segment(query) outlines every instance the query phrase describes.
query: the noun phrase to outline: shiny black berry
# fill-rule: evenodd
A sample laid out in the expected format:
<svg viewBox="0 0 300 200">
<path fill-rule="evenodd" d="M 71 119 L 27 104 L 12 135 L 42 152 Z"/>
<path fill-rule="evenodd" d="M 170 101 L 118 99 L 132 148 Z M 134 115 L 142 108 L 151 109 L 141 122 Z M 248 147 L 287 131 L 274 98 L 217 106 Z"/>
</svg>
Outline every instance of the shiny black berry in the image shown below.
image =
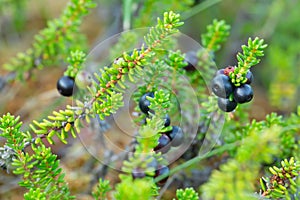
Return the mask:
<svg viewBox="0 0 300 200">
<path fill-rule="evenodd" d="M 168 178 L 168 176 L 170 172 L 169 168 L 166 166 L 162 165 L 161 164 L 155 172 L 155 176 L 154 176 L 155 178 L 160 176 L 163 175 L 167 175 L 167 177 L 159 181 L 157 184 L 160 185 L 160 186 L 165 184 Z"/>
<path fill-rule="evenodd" d="M 171 140 L 170 139 L 166 134 L 161 134 L 161 135 L 158 141 L 158 145 L 154 148 L 154 150 L 156 153 L 160 152 L 164 154 L 165 153 L 166 153 L 170 150 L 170 146 L 169 144 Z"/>
<path fill-rule="evenodd" d="M 230 112 L 234 110 L 237 106 L 237 102 L 233 101 L 235 100 L 231 101 L 229 99 L 223 98 L 218 98 L 218 106 L 222 111 L 226 112 Z"/>
<path fill-rule="evenodd" d="M 150 110 L 149 105 L 150 105 L 150 101 L 146 98 L 148 96 L 153 98 L 154 97 L 154 93 L 153 92 L 149 92 L 145 94 L 140 98 L 139 103 L 139 107 L 143 113 L 148 114 L 149 110 Z"/>
<path fill-rule="evenodd" d="M 169 137 L 171 141 L 171 145 L 174 147 L 176 147 L 182 144 L 183 140 L 184 140 L 184 136 L 183 132 L 181 128 L 177 126 L 173 126 L 171 131 L 166 133 Z"/>
<path fill-rule="evenodd" d="M 247 80 L 246 84 L 251 84 L 253 80 L 253 75 L 251 71 L 249 69 L 246 75 Z"/>
<path fill-rule="evenodd" d="M 215 76 L 212 81 L 212 90 L 215 95 L 219 97 L 226 98 L 230 97 L 229 96 L 233 91 L 233 87 L 228 76 L 222 74 L 218 74 L 220 75 Z"/>
<path fill-rule="evenodd" d="M 253 91 L 250 85 L 249 84 L 245 84 L 239 87 L 235 88 L 233 95 L 234 96 L 234 100 L 238 103 L 245 103 L 251 101 L 253 97 Z"/>
<path fill-rule="evenodd" d="M 143 178 L 146 176 L 145 171 L 140 168 L 136 168 L 132 170 L 132 176 L 134 179 Z"/>
<path fill-rule="evenodd" d="M 57 89 L 60 94 L 64 96 L 72 96 L 73 93 L 73 89 L 75 85 L 74 79 L 68 76 L 62 76 L 57 82 Z"/>
<path fill-rule="evenodd" d="M 219 75 L 224 74 L 224 69 L 219 69 L 215 74 L 215 76 Z"/>
<path fill-rule="evenodd" d="M 168 114 L 167 113 L 164 119 L 165 123 L 164 124 L 165 127 L 169 126 L 171 122 L 170 118 Z"/>
<path fill-rule="evenodd" d="M 194 51 L 190 51 L 186 53 L 185 56 L 185 61 L 189 64 L 183 68 L 186 70 L 187 71 L 192 71 L 196 70 L 195 65 L 196 67 L 198 62 L 197 53 Z"/>
</svg>

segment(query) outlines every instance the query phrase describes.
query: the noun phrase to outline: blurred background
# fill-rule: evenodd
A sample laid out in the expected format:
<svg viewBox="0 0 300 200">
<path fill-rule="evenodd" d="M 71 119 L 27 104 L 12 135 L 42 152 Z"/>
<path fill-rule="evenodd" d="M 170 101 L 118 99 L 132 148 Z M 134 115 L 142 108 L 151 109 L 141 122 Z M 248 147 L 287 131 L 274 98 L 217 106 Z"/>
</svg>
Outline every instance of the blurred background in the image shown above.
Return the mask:
<svg viewBox="0 0 300 200">
<path fill-rule="evenodd" d="M 284 115 L 294 112 L 300 103 L 300 25 L 300 0 L 225 0 L 211 1 L 190 0 L 191 7 L 183 12 L 185 24 L 180 30 L 200 43 L 200 35 L 206 31 L 206 26 L 211 23 L 213 19 L 224 19 L 231 27 L 231 35 L 216 55 L 216 63 L 219 68 L 223 68 L 229 65 L 236 65 L 236 53 L 241 51 L 241 45 L 246 43 L 249 37 L 262 37 L 268 45 L 261 63 L 251 69 L 255 77 L 254 86 L 255 97 L 250 110 L 251 117 L 259 120 L 264 119 L 265 115 L 274 111 Z M 4 86 L 3 79 L 8 73 L 2 66 L 18 53 L 27 49 L 32 43 L 34 35 L 47 26 L 47 21 L 60 16 L 68 1 L 69 0 L 0 0 L 0 71 L 1 75 L 0 84 L 0 109 L 1 115 L 7 112 L 16 115 L 20 115 L 25 124 L 34 119 L 39 119 L 48 114 L 49 111 L 61 106 L 66 99 L 59 96 L 56 90 L 56 82 L 66 68 L 66 64 L 57 65 L 34 71 L 33 78 L 25 82 L 15 82 L 8 87 Z M 122 31 L 122 0 L 96 0 L 98 6 L 92 10 L 90 14 L 84 18 L 81 30 L 87 36 L 88 49 L 92 49 L 95 45 L 111 36 Z M 82 171 L 74 174 L 71 170 L 89 159 L 83 153 L 82 157 L 78 157 L 72 162 L 62 160 L 64 168 L 69 174 L 67 179 L 71 180 L 71 187 L 73 191 L 86 191 L 82 186 L 85 180 L 87 185 L 89 178 L 83 178 L 89 176 Z M 1 171 L 0 180 L 0 199 L 22 199 L 22 192 L 17 185 L 17 180 L 13 176 Z M 142 17 L 135 21 L 136 27 L 143 27 L 155 24 L 155 19 L 168 9 L 181 12 L 183 8 L 179 5 L 173 4 L 171 0 L 169 4 L 161 5 L 157 1 L 157 10 L 150 12 L 145 11 L 144 16 L 150 18 L 151 23 L 143 23 Z M 59 144 L 54 149 L 58 155 L 62 155 Z M 89 199 L 83 194 L 81 199 Z M 198 7 L 202 8 L 197 11 L 193 8 Z M 71 156 L 63 159 L 70 160 Z M 111 176 L 113 181 L 116 174 Z M 81 179 L 80 183 L 75 181 Z"/>
</svg>

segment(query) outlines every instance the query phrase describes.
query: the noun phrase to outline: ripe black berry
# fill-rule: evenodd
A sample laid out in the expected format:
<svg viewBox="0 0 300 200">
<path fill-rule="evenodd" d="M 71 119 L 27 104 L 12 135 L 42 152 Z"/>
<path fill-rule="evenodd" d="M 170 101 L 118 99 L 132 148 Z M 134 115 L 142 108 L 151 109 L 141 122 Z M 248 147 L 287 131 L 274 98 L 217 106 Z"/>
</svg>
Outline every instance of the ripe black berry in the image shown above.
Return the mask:
<svg viewBox="0 0 300 200">
<path fill-rule="evenodd" d="M 253 97 L 253 92 L 251 86 L 249 84 L 245 84 L 239 87 L 235 88 L 233 95 L 234 95 L 234 100 L 238 103 L 245 103 L 251 101 Z"/>
<path fill-rule="evenodd" d="M 198 62 L 197 53 L 194 51 L 191 51 L 187 52 L 185 56 L 185 61 L 189 64 L 183 68 L 186 70 L 187 71 L 192 71 L 196 70 L 195 65 L 196 67 Z"/>
<path fill-rule="evenodd" d="M 57 89 L 61 95 L 66 96 L 72 96 L 73 92 L 73 88 L 75 85 L 74 79 L 70 78 L 72 77 L 66 76 L 62 76 L 57 82 Z"/>
<path fill-rule="evenodd" d="M 165 127 L 169 126 L 171 122 L 170 118 L 168 114 L 167 113 L 164 119 L 165 123 L 164 124 Z"/>
<path fill-rule="evenodd" d="M 181 128 L 177 126 L 173 126 L 171 131 L 166 133 L 169 137 L 171 141 L 171 145 L 175 147 L 176 147 L 182 144 L 183 140 L 184 140 L 184 136 L 183 132 Z"/>
<path fill-rule="evenodd" d="M 224 74 L 224 69 L 220 69 L 216 72 L 215 76 L 222 74 Z"/>
<path fill-rule="evenodd" d="M 146 97 L 148 96 L 153 98 L 154 97 L 154 93 L 153 92 L 149 92 L 145 94 L 140 98 L 139 103 L 139 107 L 143 113 L 144 112 L 146 114 L 148 114 L 149 109 L 150 111 L 149 104 L 150 106 L 150 102 Z"/>
<path fill-rule="evenodd" d="M 246 75 L 247 80 L 246 84 L 251 84 L 253 80 L 253 75 L 251 71 L 249 69 Z"/>
<path fill-rule="evenodd" d="M 226 112 L 230 112 L 234 110 L 237 106 L 237 102 L 233 101 L 235 100 L 231 101 L 228 99 L 222 98 L 218 98 L 218 106 L 222 111 Z"/>
<path fill-rule="evenodd" d="M 155 152 L 159 152 L 164 153 L 168 152 L 170 150 L 170 146 L 169 144 L 171 140 L 170 139 L 166 134 L 161 134 L 161 135 L 158 141 L 159 142 L 157 146 L 154 149 Z"/>
<path fill-rule="evenodd" d="M 132 176 L 134 179 L 143 178 L 146 176 L 145 172 L 140 168 L 136 168 L 132 170 Z"/>
<path fill-rule="evenodd" d="M 156 171 L 155 172 L 155 176 L 154 176 L 155 178 L 160 176 L 163 175 L 169 175 L 170 172 L 168 167 L 163 165 L 160 165 Z M 164 185 L 166 182 L 168 178 L 168 176 L 157 183 L 159 184 L 157 185 Z"/>
<path fill-rule="evenodd" d="M 230 97 L 229 96 L 233 91 L 233 87 L 228 76 L 221 74 L 216 76 L 215 76 L 213 80 L 212 81 L 212 90 L 216 96 L 217 95 L 219 97 L 226 98 Z"/>
</svg>

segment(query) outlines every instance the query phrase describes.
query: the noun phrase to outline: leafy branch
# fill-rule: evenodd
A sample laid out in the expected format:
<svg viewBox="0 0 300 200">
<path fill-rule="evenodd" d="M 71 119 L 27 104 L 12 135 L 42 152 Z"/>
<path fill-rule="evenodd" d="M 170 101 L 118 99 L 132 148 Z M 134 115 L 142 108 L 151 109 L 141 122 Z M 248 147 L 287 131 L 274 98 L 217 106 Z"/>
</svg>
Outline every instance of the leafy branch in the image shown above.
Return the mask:
<svg viewBox="0 0 300 200">
<path fill-rule="evenodd" d="M 35 68 L 41 69 L 45 67 L 53 64 L 63 60 L 67 57 L 68 53 L 73 49 L 73 50 L 77 47 L 82 47 L 82 38 L 83 36 L 79 34 L 79 26 L 81 22 L 83 17 L 88 14 L 90 8 L 94 7 L 96 5 L 90 0 L 85 0 L 79 1 L 75 0 L 71 0 L 65 9 L 62 15 L 57 19 L 48 22 L 47 27 L 41 31 L 36 35 L 32 46 L 23 53 L 18 53 L 16 57 L 12 58 L 8 63 L 4 64 L 4 68 L 8 70 L 16 73 L 16 77 L 21 80 L 25 79 L 25 73 L 31 72 Z"/>
<path fill-rule="evenodd" d="M 28 193 L 23 196 L 27 199 L 33 199 L 38 196 L 47 197 L 50 199 L 74 199 L 70 194 L 69 188 L 64 180 L 64 174 L 59 166 L 59 162 L 56 155 L 52 154 L 51 149 L 45 147 L 44 143 L 32 143 L 31 146 L 33 153 L 31 154 L 24 152 L 24 148 L 28 142 L 32 142 L 32 135 L 28 132 L 22 132 L 20 129 L 23 123 L 19 122 L 19 117 L 15 117 L 9 114 L 7 114 L 0 118 L 0 129 L 1 133 L 0 136 L 6 139 L 6 146 L 13 149 L 13 154 L 11 154 L 13 173 L 18 175 L 22 175 L 23 179 L 18 184 L 30 190 Z"/>
<path fill-rule="evenodd" d="M 296 162 L 293 156 L 290 160 L 284 159 L 281 163 L 281 167 L 279 168 L 275 166 L 269 168 L 269 170 L 272 174 L 273 175 L 269 178 L 261 178 L 260 181 L 261 186 L 263 191 L 262 196 L 269 198 L 279 198 L 292 199 L 293 194 L 297 194 L 297 187 L 296 179 L 298 179 L 300 174 L 300 164 L 297 160 Z"/>
<path fill-rule="evenodd" d="M 264 44 L 264 40 L 257 37 L 253 40 L 250 37 L 248 40 L 248 45 L 243 45 L 242 47 L 243 53 L 238 53 L 237 55 L 238 65 L 234 70 L 234 71 L 229 74 L 231 81 L 235 86 L 239 86 L 242 84 L 246 83 L 247 81 L 246 75 L 249 69 L 260 62 L 260 58 L 259 60 L 258 57 L 262 57 L 264 54 L 264 50 L 267 46 L 267 44 Z"/>
<path fill-rule="evenodd" d="M 225 41 L 229 35 L 230 27 L 224 20 L 217 21 L 219 20 L 214 19 L 212 23 L 213 24 L 208 25 L 207 27 L 207 31 L 206 33 L 201 35 L 201 40 L 202 44 L 206 49 L 208 51 L 214 51 L 212 52 L 218 51 L 221 47 L 221 45 L 219 45 Z"/>
</svg>

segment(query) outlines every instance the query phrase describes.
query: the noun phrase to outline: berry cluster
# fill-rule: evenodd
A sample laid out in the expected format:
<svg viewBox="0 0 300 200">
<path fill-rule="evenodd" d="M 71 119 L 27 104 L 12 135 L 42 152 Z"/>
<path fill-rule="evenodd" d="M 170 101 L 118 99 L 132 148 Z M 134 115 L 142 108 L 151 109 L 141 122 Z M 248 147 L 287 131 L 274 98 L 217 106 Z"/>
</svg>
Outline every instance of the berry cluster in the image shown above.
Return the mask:
<svg viewBox="0 0 300 200">
<path fill-rule="evenodd" d="M 216 74 L 212 81 L 212 90 L 215 95 L 219 97 L 218 100 L 218 105 L 220 109 L 226 112 L 230 112 L 234 110 L 239 102 L 240 104 L 244 103 L 249 102 L 251 101 L 253 97 L 253 93 L 252 89 L 250 85 L 253 79 L 253 75 L 251 71 L 249 69 L 246 75 L 246 77 L 247 81 L 243 84 L 237 87 L 233 85 L 230 79 L 230 73 L 234 73 L 233 72 L 236 68 L 230 66 L 224 69 L 220 69 Z"/>
<path fill-rule="evenodd" d="M 64 96 L 68 96 L 66 97 L 72 96 L 73 92 L 73 87 L 74 89 L 75 83 L 74 78 L 67 76 L 62 76 L 62 77 L 58 79 L 57 84 L 57 89 L 60 94 Z"/>
<path fill-rule="evenodd" d="M 147 174 L 147 172 L 141 168 L 136 168 L 132 170 L 132 177 L 135 179 L 142 178 L 146 177 L 146 176 L 155 178 L 160 176 L 163 175 L 167 175 L 167 177 L 161 180 L 156 184 L 161 185 L 165 184 L 168 178 L 170 171 L 168 166 L 159 164 L 157 160 L 154 157 L 153 160 L 149 163 L 147 164 L 147 168 L 150 169 L 154 169 L 154 175 L 151 176 Z"/>
<path fill-rule="evenodd" d="M 155 152 L 167 153 L 170 149 L 172 145 L 172 147 L 176 147 L 182 144 L 184 137 L 184 136 L 183 132 L 181 128 L 177 126 L 172 126 L 172 130 L 165 132 L 160 133 L 161 135 L 158 141 L 158 144 L 154 149 Z M 149 108 L 150 104 L 150 101 L 146 98 L 149 97 L 154 97 L 154 93 L 153 92 L 149 92 L 147 93 L 146 93 L 140 98 L 139 103 L 140 110 L 148 116 L 150 111 L 152 113 L 154 112 Z M 164 119 L 165 121 L 164 126 L 166 127 L 170 126 L 171 122 L 169 115 L 167 114 Z"/>
</svg>

